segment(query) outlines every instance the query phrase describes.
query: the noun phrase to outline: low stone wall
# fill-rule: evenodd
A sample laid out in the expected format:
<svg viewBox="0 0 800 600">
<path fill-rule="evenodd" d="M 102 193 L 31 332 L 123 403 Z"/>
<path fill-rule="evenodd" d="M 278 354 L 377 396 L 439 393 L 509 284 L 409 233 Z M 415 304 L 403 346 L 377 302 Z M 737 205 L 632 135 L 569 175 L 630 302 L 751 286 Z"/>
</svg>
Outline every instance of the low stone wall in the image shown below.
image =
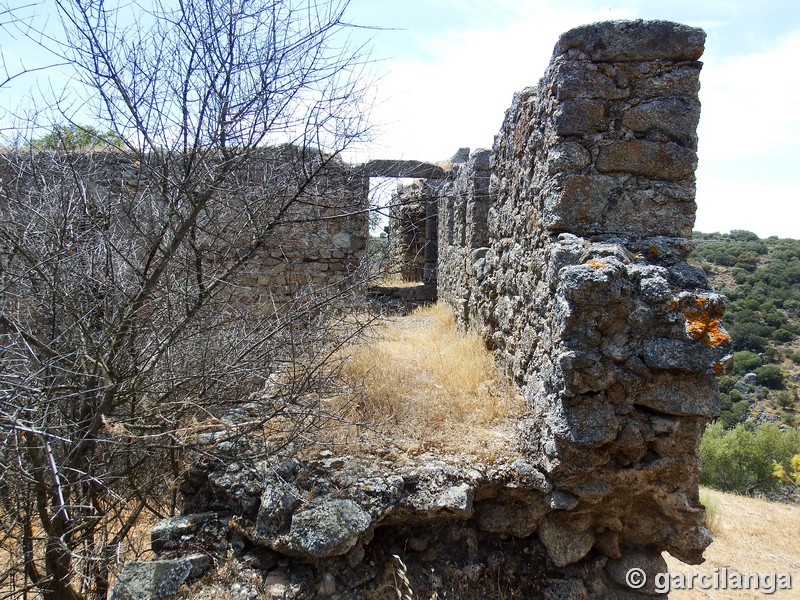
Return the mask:
<svg viewBox="0 0 800 600">
<path fill-rule="evenodd" d="M 284 310 L 306 294 L 310 296 L 353 284 L 366 255 L 367 240 L 368 178 L 362 169 L 289 146 L 264 149 L 247 160 L 245 169 L 236 169 L 219 187 L 217 198 L 198 219 L 206 238 L 218 240 L 212 245 L 204 245 L 202 253 L 209 275 L 222 273 L 239 259 L 241 251 L 263 235 L 262 246 L 238 271 L 230 294 L 222 297 L 224 302 L 269 313 Z M 138 223 L 142 245 L 149 230 L 157 231 L 159 209 L 148 209 L 151 203 L 186 211 L 186 199 L 162 197 L 157 175 L 164 169 L 173 169 L 164 175 L 180 180 L 180 157 L 167 167 L 158 157 L 140 162 L 123 153 L 111 152 L 41 153 L 0 153 L 0 184 L 8 198 L 34 197 L 41 195 L 72 197 L 76 194 L 86 194 L 118 215 L 131 215 L 154 221 Z M 210 182 L 188 181 L 186 194 L 194 193 Z M 104 227 L 102 219 L 97 222 L 86 222 L 87 227 Z"/>
</svg>

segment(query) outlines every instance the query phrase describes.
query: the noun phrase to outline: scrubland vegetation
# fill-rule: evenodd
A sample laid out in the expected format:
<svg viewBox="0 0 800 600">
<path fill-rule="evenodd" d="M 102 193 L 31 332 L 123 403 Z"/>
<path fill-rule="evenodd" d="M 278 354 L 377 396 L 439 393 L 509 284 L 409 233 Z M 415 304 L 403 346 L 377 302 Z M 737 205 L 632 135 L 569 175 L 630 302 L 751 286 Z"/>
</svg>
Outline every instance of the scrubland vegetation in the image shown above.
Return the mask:
<svg viewBox="0 0 800 600">
<path fill-rule="evenodd" d="M 718 379 L 721 396 L 721 411 L 718 419 L 708 428 L 701 446 L 703 464 L 702 483 L 718 489 L 753 495 L 764 495 L 785 499 L 796 498 L 796 489 L 785 480 L 781 481 L 773 473 L 776 464 L 791 473 L 791 459 L 800 452 L 800 432 L 797 428 L 798 390 L 800 383 L 800 240 L 772 238 L 762 239 L 749 231 L 734 231 L 728 234 L 695 234 L 697 245 L 691 259 L 708 274 L 711 286 L 728 298 L 724 324 L 731 336 L 735 350 L 733 372 Z"/>
<path fill-rule="evenodd" d="M 709 275 L 711 285 L 728 299 L 724 323 L 732 337 L 735 353 L 734 372 L 719 379 L 722 402 L 720 420 L 726 428 L 756 418 L 759 411 L 772 416 L 769 420 L 795 425 L 800 379 L 800 279 L 800 240 L 774 238 L 760 239 L 754 234 L 746 231 L 734 231 L 729 234 L 694 234 L 698 244 L 691 258 Z M 738 385 L 740 378 L 751 372 L 756 377 Z"/>
</svg>

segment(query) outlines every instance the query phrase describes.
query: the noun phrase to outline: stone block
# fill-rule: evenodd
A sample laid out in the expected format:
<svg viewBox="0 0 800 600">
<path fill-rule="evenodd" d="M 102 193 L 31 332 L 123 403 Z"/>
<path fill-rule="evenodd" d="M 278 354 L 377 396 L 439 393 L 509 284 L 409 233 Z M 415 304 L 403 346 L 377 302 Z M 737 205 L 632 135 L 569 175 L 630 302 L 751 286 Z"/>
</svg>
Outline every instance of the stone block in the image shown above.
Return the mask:
<svg viewBox="0 0 800 600">
<path fill-rule="evenodd" d="M 602 175 L 563 175 L 554 177 L 551 182 L 551 187 L 544 196 L 544 209 L 541 219 L 545 226 L 552 230 L 574 233 L 578 235 L 596 233 L 608 228 L 604 226 L 604 214 L 613 192 L 621 184 L 613 177 Z"/>
<path fill-rule="evenodd" d="M 697 143 L 696 131 L 700 116 L 700 108 L 699 103 L 686 101 L 676 98 L 660 98 L 645 101 L 630 108 L 622 116 L 621 121 L 622 125 L 636 132 L 644 133 L 651 132 L 662 132 L 680 145 L 694 149 Z"/>
<path fill-rule="evenodd" d="M 627 140 L 614 142 L 600 148 L 595 165 L 598 172 L 605 173 L 627 173 L 659 180 L 676 180 L 692 175 L 697 165 L 697 158 L 694 150 L 669 142 L 665 143 L 653 142 L 642 140 Z"/>
<path fill-rule="evenodd" d="M 126 564 L 117 582 L 113 587 L 109 596 L 109 600 L 155 600 L 176 594 L 183 583 L 200 576 L 212 566 L 209 556 L 198 554 L 171 560 L 139 561 L 133 561 Z"/>
<path fill-rule="evenodd" d="M 605 104 L 601 101 L 594 99 L 577 98 L 563 101 L 556 106 L 553 117 L 553 123 L 556 134 L 566 136 L 588 134 L 603 131 L 608 127 Z"/>
<path fill-rule="evenodd" d="M 568 60 L 563 57 L 555 60 L 549 75 L 549 83 L 551 92 L 557 100 L 563 101 L 567 99 L 578 98 L 619 99 L 629 97 L 630 91 L 626 88 L 618 87 L 614 79 L 599 71 L 598 66 L 588 61 Z"/>
<path fill-rule="evenodd" d="M 292 516 L 290 531 L 285 541 L 276 542 L 276 548 L 310 558 L 317 559 L 343 555 L 353 548 L 362 533 L 368 529 L 371 523 L 371 516 L 354 502 L 346 499 L 326 499 L 323 501 L 310 504 Z"/>
<path fill-rule="evenodd" d="M 557 567 L 563 567 L 576 562 L 583 558 L 593 546 L 595 539 L 591 529 L 574 529 L 558 521 L 547 519 L 540 524 L 537 532 L 551 559 Z"/>
<path fill-rule="evenodd" d="M 612 580 L 627 589 L 633 589 L 626 578 L 632 569 L 639 569 L 644 576 L 644 585 L 634 591 L 650 595 L 658 595 L 655 589 L 656 575 L 660 573 L 667 573 L 669 568 L 659 552 L 643 550 L 640 551 L 629 551 L 620 558 L 609 561 L 606 567 L 606 571 Z"/>
<path fill-rule="evenodd" d="M 652 21 L 632 20 L 630 21 L 608 21 L 581 26 L 573 29 L 561 35 L 554 51 L 554 55 L 563 54 L 574 48 L 594 61 L 603 62 L 620 62 L 657 60 L 668 61 L 693 61 L 699 59 L 703 52 L 706 35 L 704 30 L 672 22 L 656 20 Z"/>
<path fill-rule="evenodd" d="M 655 369 L 661 369 L 678 370 L 693 373 L 720 374 L 724 371 L 724 365 L 729 359 L 730 348 L 728 344 L 706 345 L 692 339 L 668 339 L 661 338 L 645 341 L 642 347 L 642 353 L 646 366 Z"/>
<path fill-rule="evenodd" d="M 712 379 L 705 377 L 695 377 L 675 376 L 671 374 L 660 374 L 648 385 L 641 392 L 632 394 L 632 399 L 634 404 L 646 407 L 656 412 L 670 415 L 683 416 L 695 416 L 712 417 L 719 413 L 719 398 Z"/>
<path fill-rule="evenodd" d="M 654 74 L 632 78 L 630 82 L 632 96 L 644 99 L 661 97 L 696 98 L 700 88 L 699 76 L 700 68 L 698 64 L 679 64 L 675 65 L 661 66 Z"/>
<path fill-rule="evenodd" d="M 556 175 L 560 173 L 566 174 L 579 172 L 591 163 L 591 158 L 590 154 L 580 143 L 574 142 L 564 142 L 550 148 L 547 155 L 547 171 L 549 175 Z"/>
</svg>

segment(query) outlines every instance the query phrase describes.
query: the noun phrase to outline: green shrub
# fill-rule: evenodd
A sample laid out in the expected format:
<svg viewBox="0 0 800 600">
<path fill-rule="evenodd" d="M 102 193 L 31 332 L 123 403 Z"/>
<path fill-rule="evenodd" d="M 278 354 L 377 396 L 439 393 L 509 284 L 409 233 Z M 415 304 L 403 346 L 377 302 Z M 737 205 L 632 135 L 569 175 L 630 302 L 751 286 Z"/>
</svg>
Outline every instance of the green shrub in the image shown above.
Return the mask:
<svg viewBox="0 0 800 600">
<path fill-rule="evenodd" d="M 778 366 L 769 364 L 758 368 L 754 371 L 760 384 L 773 389 L 778 389 L 783 385 L 784 377 L 783 373 Z"/>
<path fill-rule="evenodd" d="M 765 424 L 750 430 L 740 424 L 729 430 L 725 430 L 721 422 L 717 422 L 708 427 L 701 441 L 700 454 L 702 464 L 701 483 L 710 487 L 722 490 L 748 494 L 767 493 L 777 489 L 778 482 L 773 475 L 774 463 L 789 465 L 791 458 L 800 451 L 800 430 L 790 427 L 783 431 L 773 424 Z"/>
<path fill-rule="evenodd" d="M 50 133 L 32 142 L 32 146 L 38 149 L 62 151 L 91 150 L 107 150 L 114 147 L 121 148 L 125 146 L 121 137 L 113 131 L 101 132 L 92 126 L 84 125 L 68 124 L 70 125 L 56 125 Z"/>
<path fill-rule="evenodd" d="M 788 358 L 794 362 L 796 363 L 800 363 L 800 349 L 799 351 L 795 351 L 790 354 L 789 354 Z"/>
<path fill-rule="evenodd" d="M 783 305 L 784 309 L 791 312 L 796 314 L 800 314 L 800 301 L 792 299 L 790 300 L 784 301 Z"/>
<path fill-rule="evenodd" d="M 734 372 L 740 375 L 744 375 L 755 370 L 762 365 L 762 360 L 758 354 L 748 350 L 743 350 L 734 353 Z"/>
<path fill-rule="evenodd" d="M 741 400 L 735 403 L 731 403 L 729 408 L 721 411 L 719 416 L 718 421 L 724 429 L 729 429 L 734 427 L 739 424 L 743 423 L 746 418 L 749 411 L 749 402 L 746 400 Z"/>
<path fill-rule="evenodd" d="M 787 317 L 781 312 L 776 309 L 774 309 L 765 313 L 763 318 L 767 326 L 775 328 L 780 328 L 786 325 L 788 321 Z M 774 331 L 773 334 L 774 337 Z"/>
<path fill-rule="evenodd" d="M 788 408 L 793 405 L 793 400 L 787 391 L 781 391 L 775 394 L 775 399 L 777 406 L 784 409 Z"/>
<path fill-rule="evenodd" d="M 717 381 L 720 392 L 724 393 L 728 393 L 733 389 L 739 378 L 734 376 L 728 375 L 722 375 L 717 378 Z M 798 362 L 800 362 L 800 353 L 798 353 Z"/>
<path fill-rule="evenodd" d="M 793 340 L 795 336 L 791 331 L 781 328 L 774 331 L 772 335 L 773 339 L 779 342 L 789 342 Z"/>
</svg>

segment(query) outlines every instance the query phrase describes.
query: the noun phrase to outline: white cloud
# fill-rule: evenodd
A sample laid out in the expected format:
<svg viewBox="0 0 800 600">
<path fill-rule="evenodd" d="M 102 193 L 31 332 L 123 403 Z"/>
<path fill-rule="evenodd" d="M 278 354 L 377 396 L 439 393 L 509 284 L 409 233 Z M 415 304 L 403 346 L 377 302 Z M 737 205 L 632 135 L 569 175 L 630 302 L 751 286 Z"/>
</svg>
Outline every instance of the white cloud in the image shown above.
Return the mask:
<svg viewBox="0 0 800 600">
<path fill-rule="evenodd" d="M 459 146 L 490 147 L 514 92 L 535 84 L 543 74 L 559 34 L 580 24 L 611 18 L 635 18 L 634 14 L 601 10 L 560 10 L 539 5 L 534 10 L 505 3 L 501 8 L 514 16 L 507 25 L 447 32 L 435 37 L 414 36 L 414 47 L 404 57 L 392 60 L 380 90 L 384 102 L 376 108 L 375 119 L 385 124 L 378 146 L 372 148 L 372 157 L 434 159 L 447 159 Z M 698 172 L 698 230 L 750 229 L 763 236 L 774 235 L 800 237 L 800 220 L 791 212 L 800 200 L 800 187 L 793 179 L 800 153 L 800 80 L 793 75 L 800 60 L 800 31 L 777 39 L 770 50 L 729 58 L 717 52 L 712 33 L 722 24 L 706 21 L 710 37 L 701 75 L 700 168 Z M 486 21 L 504 20 L 494 12 Z M 470 0 L 464 0 L 465 7 L 474 5 Z"/>
<path fill-rule="evenodd" d="M 704 232 L 727 232 L 734 229 L 744 229 L 752 231 L 762 237 L 776 236 L 800 239 L 800 189 L 796 184 L 771 181 L 756 182 L 733 178 L 709 177 L 698 177 L 698 207 L 695 229 Z"/>
<path fill-rule="evenodd" d="M 397 58 L 388 63 L 391 70 L 380 83 L 380 95 L 384 99 L 375 109 L 373 119 L 384 126 L 373 152 L 376 157 L 439 160 L 449 158 L 460 146 L 491 147 L 494 135 L 499 131 L 505 110 L 510 106 L 513 93 L 536 83 L 544 73 L 559 35 L 577 25 L 604 19 L 630 17 L 626 13 L 603 10 L 563 10 L 537 5 L 529 10 L 506 3 L 503 8 L 514 11 L 516 18 L 508 19 L 506 26 L 449 32 L 437 37 L 416 36 L 413 55 L 421 58 Z"/>
<path fill-rule="evenodd" d="M 703 106 L 699 128 L 701 161 L 720 161 L 728 159 L 754 157 L 766 154 L 778 155 L 788 150 L 796 153 L 800 152 L 800 78 L 796 77 L 797 66 L 800 61 L 800 31 L 796 31 L 777 41 L 773 49 L 766 52 L 726 58 L 707 54 L 701 77 L 701 99 Z"/>
</svg>

